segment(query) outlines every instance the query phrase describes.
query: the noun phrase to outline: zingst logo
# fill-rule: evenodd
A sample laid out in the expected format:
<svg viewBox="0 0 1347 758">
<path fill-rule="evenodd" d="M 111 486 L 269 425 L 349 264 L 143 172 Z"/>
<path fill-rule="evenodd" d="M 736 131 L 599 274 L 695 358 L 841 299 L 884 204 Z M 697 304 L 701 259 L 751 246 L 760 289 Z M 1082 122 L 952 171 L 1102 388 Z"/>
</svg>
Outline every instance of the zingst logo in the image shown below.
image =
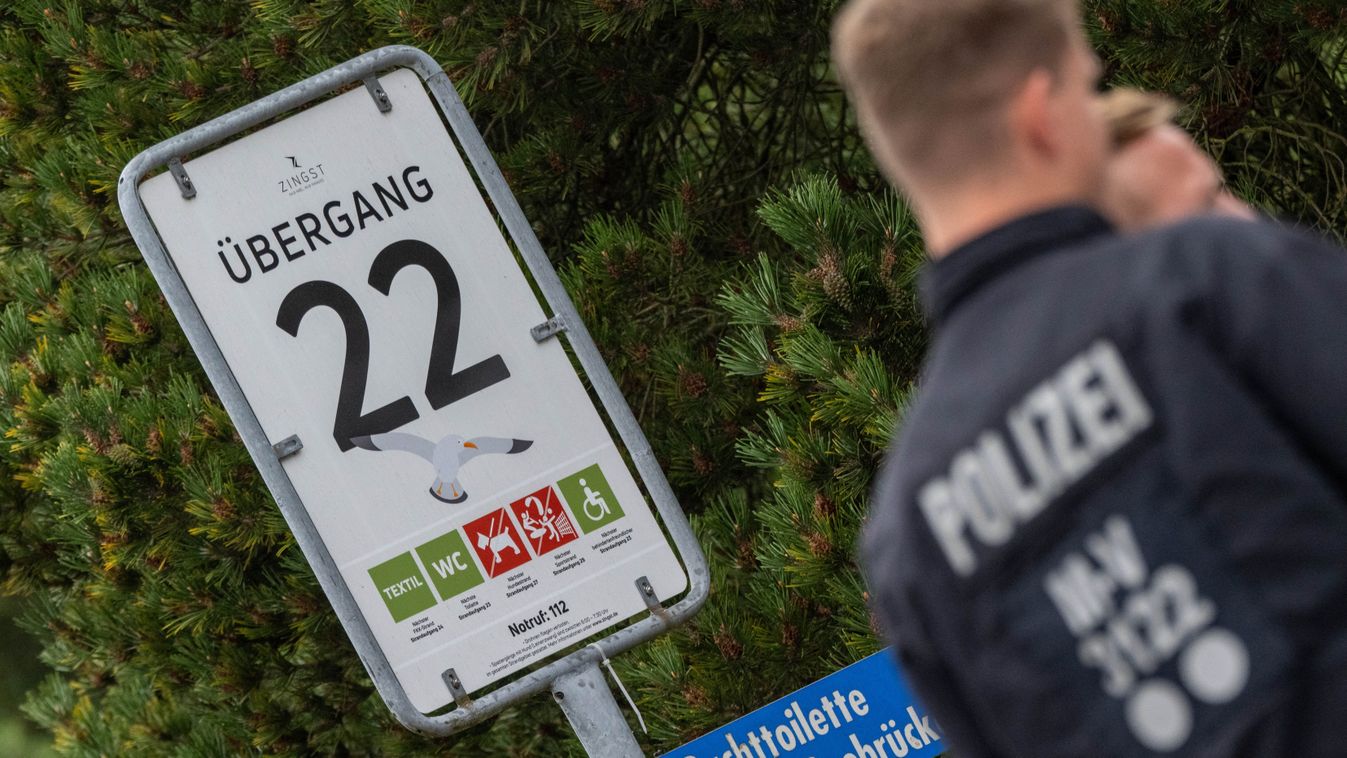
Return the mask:
<svg viewBox="0 0 1347 758">
<path fill-rule="evenodd" d="M 325 174 L 322 162 L 306 167 L 301 165 L 296 156 L 283 156 L 290 162 L 292 170 L 297 168 L 296 172 L 277 181 L 278 186 L 283 194 L 287 196 L 292 196 L 323 182 Z"/>
</svg>

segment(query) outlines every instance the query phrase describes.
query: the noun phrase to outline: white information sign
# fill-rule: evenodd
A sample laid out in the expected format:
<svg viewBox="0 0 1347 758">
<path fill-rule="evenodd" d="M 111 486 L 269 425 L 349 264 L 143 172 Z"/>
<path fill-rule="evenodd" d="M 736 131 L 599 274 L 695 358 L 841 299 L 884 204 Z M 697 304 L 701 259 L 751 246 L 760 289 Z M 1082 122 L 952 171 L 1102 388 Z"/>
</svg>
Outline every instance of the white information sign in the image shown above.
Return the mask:
<svg viewBox="0 0 1347 758">
<path fill-rule="evenodd" d="M 452 701 L 440 674 L 451 667 L 471 692 L 647 609 L 633 581 L 645 575 L 661 599 L 685 590 L 687 578 L 557 338 L 535 343 L 529 329 L 547 319 L 417 75 L 403 68 L 380 79 L 394 107 L 382 114 L 365 88 L 351 90 L 184 164 L 199 195 L 186 200 L 168 172 L 147 180 L 139 188 L 146 207 L 182 279 L 272 444 L 297 434 L 304 448 L 282 463 L 413 706 L 427 713 Z"/>
</svg>

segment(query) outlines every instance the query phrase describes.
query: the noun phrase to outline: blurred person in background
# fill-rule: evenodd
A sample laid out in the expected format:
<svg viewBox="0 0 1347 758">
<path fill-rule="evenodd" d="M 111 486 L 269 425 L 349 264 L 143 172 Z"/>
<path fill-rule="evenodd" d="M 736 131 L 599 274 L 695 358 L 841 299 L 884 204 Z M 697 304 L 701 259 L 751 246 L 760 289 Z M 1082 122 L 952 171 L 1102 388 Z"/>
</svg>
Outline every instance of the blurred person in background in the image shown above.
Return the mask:
<svg viewBox="0 0 1347 758">
<path fill-rule="evenodd" d="M 833 56 L 877 163 L 910 202 L 932 258 L 921 285 L 932 336 L 918 391 L 877 481 L 861 550 L 874 611 L 911 683 L 957 756 L 1340 756 L 1347 704 L 1347 370 L 1347 256 L 1320 239 L 1267 223 L 1249 223 L 1223 193 L 1215 168 L 1167 118 L 1123 139 L 1097 93 L 1100 65 L 1085 40 L 1076 0 L 850 0 L 834 24 Z"/>
</svg>

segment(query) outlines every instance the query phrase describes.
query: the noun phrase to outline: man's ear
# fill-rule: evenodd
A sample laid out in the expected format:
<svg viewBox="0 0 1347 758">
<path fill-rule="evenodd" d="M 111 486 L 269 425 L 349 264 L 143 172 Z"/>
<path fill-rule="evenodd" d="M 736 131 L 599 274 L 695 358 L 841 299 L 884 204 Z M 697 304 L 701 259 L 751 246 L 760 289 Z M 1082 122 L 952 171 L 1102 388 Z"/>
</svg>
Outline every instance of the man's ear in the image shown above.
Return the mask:
<svg viewBox="0 0 1347 758">
<path fill-rule="evenodd" d="M 1032 71 L 1012 98 L 1009 105 L 1009 124 L 1017 146 L 1024 150 L 1043 156 L 1055 155 L 1061 148 L 1060 142 L 1062 138 L 1053 110 L 1051 98 L 1055 83 L 1052 73 L 1045 69 L 1039 68 Z"/>
</svg>

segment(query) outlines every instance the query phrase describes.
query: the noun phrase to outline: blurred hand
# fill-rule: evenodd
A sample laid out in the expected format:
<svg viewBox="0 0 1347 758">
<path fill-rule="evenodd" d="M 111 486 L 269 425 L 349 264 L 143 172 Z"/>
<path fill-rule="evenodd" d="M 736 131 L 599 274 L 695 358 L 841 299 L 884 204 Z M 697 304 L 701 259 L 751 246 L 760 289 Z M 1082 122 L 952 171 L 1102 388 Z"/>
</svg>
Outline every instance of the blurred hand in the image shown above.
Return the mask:
<svg viewBox="0 0 1347 758">
<path fill-rule="evenodd" d="M 1167 123 L 1153 127 L 1117 149 L 1108 166 L 1102 196 L 1103 210 L 1120 229 L 1133 231 L 1174 221 L 1194 215 L 1212 212 L 1251 220 L 1257 217 L 1251 208 L 1225 190 L 1219 170 L 1213 160 L 1180 127 Z"/>
</svg>

